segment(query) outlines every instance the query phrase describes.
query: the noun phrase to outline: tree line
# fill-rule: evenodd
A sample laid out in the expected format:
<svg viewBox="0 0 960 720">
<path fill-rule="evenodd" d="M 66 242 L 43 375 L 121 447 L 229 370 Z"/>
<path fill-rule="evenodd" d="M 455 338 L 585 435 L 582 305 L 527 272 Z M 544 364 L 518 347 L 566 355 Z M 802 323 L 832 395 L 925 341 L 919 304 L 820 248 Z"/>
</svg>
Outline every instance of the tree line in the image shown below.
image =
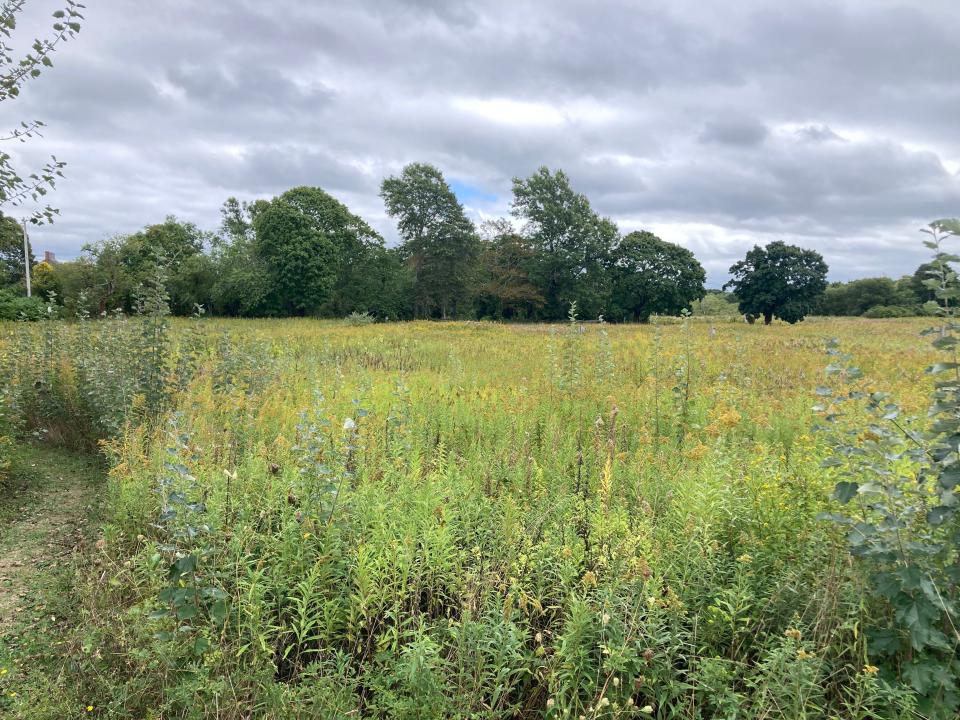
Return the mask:
<svg viewBox="0 0 960 720">
<path fill-rule="evenodd" d="M 564 319 L 574 305 L 581 317 L 646 322 L 653 314 L 674 314 L 708 305 L 705 270 L 690 251 L 644 230 L 622 234 L 610 219 L 599 216 L 585 195 L 574 190 L 565 172 L 541 167 L 529 177 L 513 179 L 511 216 L 474 225 L 439 169 L 429 164 L 414 163 L 382 182 L 380 192 L 387 214 L 395 220 L 401 241 L 389 248 L 381 235 L 341 202 L 319 187 L 296 187 L 272 199 L 243 202 L 231 197 L 221 207 L 221 225 L 214 233 L 172 217 L 131 234 L 116 236 L 85 246 L 79 259 L 53 264 L 31 260 L 36 294 L 63 307 L 64 315 L 135 311 L 140 286 L 162 274 L 173 313 L 188 316 L 199 306 L 216 315 L 241 317 L 342 316 L 361 312 L 379 319 L 476 318 L 552 321 Z M 726 286 L 740 314 L 770 322 L 774 316 L 793 323 L 811 312 L 862 315 L 864 302 L 905 309 L 923 302 L 914 284 L 875 279 L 827 287 L 827 266 L 818 253 L 778 242 L 754 248 L 730 269 L 732 279 Z M 0 217 L 0 269 L 6 289 L 0 291 L 0 316 L 37 314 L 39 304 L 21 299 L 15 289 L 23 280 L 22 234 L 15 220 Z"/>
</svg>

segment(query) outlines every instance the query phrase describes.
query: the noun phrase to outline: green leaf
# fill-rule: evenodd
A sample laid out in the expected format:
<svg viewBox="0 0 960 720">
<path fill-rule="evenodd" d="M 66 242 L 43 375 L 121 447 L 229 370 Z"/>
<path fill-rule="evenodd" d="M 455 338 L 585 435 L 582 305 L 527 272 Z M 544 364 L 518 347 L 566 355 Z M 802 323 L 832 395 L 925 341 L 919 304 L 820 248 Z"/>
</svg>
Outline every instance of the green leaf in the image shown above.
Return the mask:
<svg viewBox="0 0 960 720">
<path fill-rule="evenodd" d="M 835 489 L 833 494 L 833 498 L 843 504 L 847 503 L 856 496 L 859 488 L 858 482 L 841 481 L 836 484 Z"/>
<path fill-rule="evenodd" d="M 210 614 L 212 619 L 217 623 L 222 625 L 226 620 L 228 611 L 228 607 L 225 600 L 219 600 L 210 607 Z"/>
<path fill-rule="evenodd" d="M 170 579 L 175 580 L 196 570 L 197 563 L 197 559 L 195 555 L 187 555 L 178 559 L 170 566 L 169 575 Z"/>
<path fill-rule="evenodd" d="M 193 604 L 188 604 L 177 608 L 176 613 L 178 620 L 188 620 L 197 616 L 198 612 L 198 608 Z"/>
<path fill-rule="evenodd" d="M 927 522 L 934 526 L 940 525 L 956 512 L 953 508 L 938 506 L 929 510 L 927 514 Z"/>
</svg>

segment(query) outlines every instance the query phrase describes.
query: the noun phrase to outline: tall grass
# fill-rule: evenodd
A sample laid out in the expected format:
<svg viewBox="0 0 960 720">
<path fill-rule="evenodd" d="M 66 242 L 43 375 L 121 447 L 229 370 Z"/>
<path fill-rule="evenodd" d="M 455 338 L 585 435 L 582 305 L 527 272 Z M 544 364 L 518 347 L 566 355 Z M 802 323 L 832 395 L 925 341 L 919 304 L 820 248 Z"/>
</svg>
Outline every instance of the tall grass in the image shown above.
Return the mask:
<svg viewBox="0 0 960 720">
<path fill-rule="evenodd" d="M 98 438 L 111 460 L 109 516 L 97 565 L 81 581 L 83 620 L 65 640 L 66 665 L 58 689 L 36 704 L 37 718 L 92 703 L 104 717 L 689 718 L 906 718 L 910 697 L 873 675 L 860 627 L 868 613 L 840 531 L 814 518 L 828 508 L 831 486 L 819 466 L 828 449 L 808 431 L 821 364 L 822 337 L 837 336 L 903 397 L 922 396 L 924 355 L 913 340 L 923 321 L 829 321 L 789 328 L 689 323 L 644 328 L 606 325 L 506 326 L 473 323 L 380 325 L 306 321 L 174 321 L 168 334 L 166 318 L 4 327 L 9 406 L 25 432 L 90 446 Z"/>
</svg>

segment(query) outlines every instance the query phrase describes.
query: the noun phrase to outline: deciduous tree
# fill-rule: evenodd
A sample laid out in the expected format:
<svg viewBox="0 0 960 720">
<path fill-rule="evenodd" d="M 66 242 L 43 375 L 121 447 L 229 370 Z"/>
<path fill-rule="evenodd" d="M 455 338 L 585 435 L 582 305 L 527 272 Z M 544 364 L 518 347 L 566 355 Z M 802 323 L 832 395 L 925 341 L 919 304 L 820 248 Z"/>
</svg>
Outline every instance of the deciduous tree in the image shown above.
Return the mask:
<svg viewBox="0 0 960 720">
<path fill-rule="evenodd" d="M 610 253 L 618 234 L 614 224 L 593 211 L 586 196 L 573 190 L 568 177 L 561 169 L 553 173 L 545 166 L 526 179 L 514 178 L 512 213 L 525 222 L 525 232 L 537 254 L 534 279 L 545 299 L 544 312 L 548 319 L 563 319 L 575 301 L 582 317 L 594 317 L 603 312 L 609 298 L 609 280 L 606 268 Z"/>
<path fill-rule="evenodd" d="M 738 298 L 740 311 L 746 315 L 764 318 L 765 324 L 769 324 L 775 316 L 791 324 L 802 320 L 825 290 L 828 267 L 819 253 L 775 240 L 765 247 L 756 246 L 748 252 L 745 258 L 730 268 L 731 280 L 724 285 L 724 289 L 731 288 Z"/>
<path fill-rule="evenodd" d="M 613 305 L 619 317 L 647 323 L 651 314 L 677 314 L 690 307 L 692 302 L 704 298 L 706 273 L 691 251 L 685 248 L 662 240 L 651 232 L 641 231 L 627 234 L 612 252 L 611 265 L 613 292 Z"/>
<path fill-rule="evenodd" d="M 411 270 L 415 312 L 420 316 L 447 318 L 465 314 L 469 307 L 480 245 L 474 226 L 466 216 L 463 207 L 439 170 L 434 166 L 423 163 L 413 163 L 404 167 L 400 175 L 387 178 L 381 184 L 381 194 L 388 214 L 396 220 L 402 240 L 400 251 Z"/>
</svg>

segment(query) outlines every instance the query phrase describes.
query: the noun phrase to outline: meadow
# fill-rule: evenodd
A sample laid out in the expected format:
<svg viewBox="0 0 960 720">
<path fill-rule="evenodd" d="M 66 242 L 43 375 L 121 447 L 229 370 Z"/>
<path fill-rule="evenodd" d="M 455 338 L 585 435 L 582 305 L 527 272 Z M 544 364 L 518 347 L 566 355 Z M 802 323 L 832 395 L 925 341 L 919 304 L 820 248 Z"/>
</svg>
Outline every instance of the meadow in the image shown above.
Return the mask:
<svg viewBox="0 0 960 720">
<path fill-rule="evenodd" d="M 868 572 L 852 559 L 843 528 L 817 517 L 834 509 L 833 443 L 812 408 L 825 393 L 826 341 L 836 337 L 856 359 L 868 384 L 898 398 L 903 415 L 925 414 L 932 383 L 924 371 L 937 354 L 917 335 L 931 320 L 810 319 L 793 327 L 679 320 L 648 325 L 441 323 L 359 324 L 306 320 L 169 320 L 159 312 L 152 318 L 4 325 L 5 422 L 10 435 L 106 458 L 97 541 L 76 554 L 67 592 L 69 609 L 45 650 L 0 650 L 0 709 L 15 717 L 190 718 L 919 718 L 913 694 L 871 656 L 866 629 L 885 622 L 889 609 L 864 594 Z"/>
</svg>

